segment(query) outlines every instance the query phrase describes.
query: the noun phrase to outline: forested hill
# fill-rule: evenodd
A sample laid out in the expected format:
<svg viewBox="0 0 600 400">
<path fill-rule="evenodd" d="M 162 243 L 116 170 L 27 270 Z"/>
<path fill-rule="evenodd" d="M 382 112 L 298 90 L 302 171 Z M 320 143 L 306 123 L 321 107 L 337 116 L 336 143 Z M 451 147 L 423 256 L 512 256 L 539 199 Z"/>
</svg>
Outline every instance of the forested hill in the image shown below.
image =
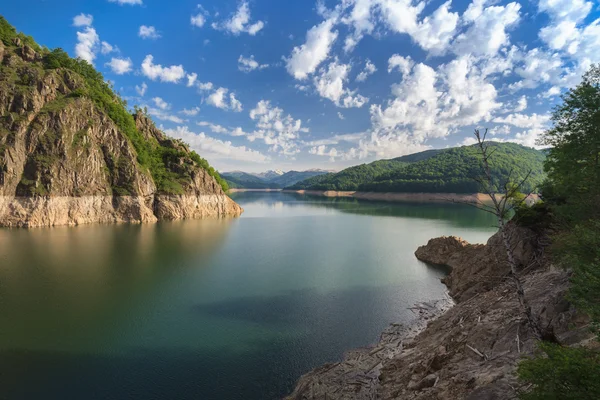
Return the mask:
<svg viewBox="0 0 600 400">
<path fill-rule="evenodd" d="M 287 188 L 295 190 L 322 190 L 388 192 L 474 193 L 479 191 L 478 183 L 472 178 L 481 175 L 480 160 L 475 146 L 464 146 L 455 148 L 425 151 L 389 160 L 382 160 L 345 169 L 338 173 L 329 174 L 307 179 Z M 494 147 L 491 161 L 495 182 L 505 182 L 511 173 L 512 182 L 520 182 L 531 170 L 531 174 L 522 190 L 527 191 L 534 190 L 542 181 L 544 177 L 543 163 L 545 159 L 544 152 L 512 143 L 489 142 L 488 145 Z"/>
</svg>

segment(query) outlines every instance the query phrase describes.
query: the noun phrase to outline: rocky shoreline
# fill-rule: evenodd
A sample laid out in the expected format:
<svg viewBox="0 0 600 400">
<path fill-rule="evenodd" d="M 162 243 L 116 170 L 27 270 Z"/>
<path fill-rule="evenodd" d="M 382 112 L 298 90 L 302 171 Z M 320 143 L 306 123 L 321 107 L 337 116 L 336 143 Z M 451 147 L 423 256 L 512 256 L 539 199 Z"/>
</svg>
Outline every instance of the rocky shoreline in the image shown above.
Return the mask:
<svg viewBox="0 0 600 400">
<path fill-rule="evenodd" d="M 406 201 L 411 202 L 446 202 L 473 203 L 484 202 L 489 200 L 484 194 L 478 193 L 469 194 L 449 193 L 422 193 L 370 192 L 346 191 L 331 191 L 303 190 L 282 190 L 285 192 L 316 196 L 331 197 L 346 197 L 367 200 L 398 202 Z"/>
<path fill-rule="evenodd" d="M 493 235 L 485 245 L 472 245 L 457 237 L 444 237 L 431 240 L 416 251 L 416 257 L 425 262 L 450 266 L 451 273 L 443 280 L 456 304 L 435 302 L 427 306 L 419 305 L 418 309 L 424 317 L 417 319 L 416 325 L 409 327 L 393 325 L 384 332 L 378 344 L 371 348 L 349 351 L 341 362 L 320 367 L 301 377 L 288 400 L 329 399 L 467 399 L 471 400 L 492 399 L 515 399 L 520 388 L 515 373 L 520 358 L 534 353 L 537 341 L 521 312 L 513 281 L 507 278 L 508 264 L 498 235 Z M 511 239 L 520 268 L 526 295 L 543 327 L 553 332 L 558 342 L 567 345 L 583 345 L 592 337 L 588 328 L 588 318 L 578 313 L 564 297 L 568 287 L 568 272 L 553 268 L 544 256 L 544 234 L 512 223 L 509 226 Z"/>
<path fill-rule="evenodd" d="M 171 196 L 161 195 L 144 197 L 140 196 L 91 196 L 73 197 L 67 196 L 45 197 L 24 197 L 0 196 L 0 227 L 13 227 L 28 228 L 48 226 L 73 226 L 94 223 L 152 223 L 162 220 L 194 219 L 212 217 L 235 217 L 241 215 L 243 209 L 226 195 L 213 194 L 215 195 L 191 195 Z"/>
</svg>

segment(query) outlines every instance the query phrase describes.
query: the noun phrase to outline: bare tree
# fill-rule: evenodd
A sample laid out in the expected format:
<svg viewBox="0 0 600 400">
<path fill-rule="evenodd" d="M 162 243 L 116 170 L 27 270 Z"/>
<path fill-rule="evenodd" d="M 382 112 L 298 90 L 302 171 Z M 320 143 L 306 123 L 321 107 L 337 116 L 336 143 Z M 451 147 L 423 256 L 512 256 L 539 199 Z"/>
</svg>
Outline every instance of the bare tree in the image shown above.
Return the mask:
<svg viewBox="0 0 600 400">
<path fill-rule="evenodd" d="M 524 178 L 515 183 L 512 180 L 512 169 L 503 185 L 494 181 L 490 164 L 490 159 L 495 151 L 486 144 L 487 128 L 482 135 L 476 128 L 475 135 L 477 142 L 477 148 L 481 158 L 482 175 L 475 178 L 480 185 L 483 191 L 491 199 L 491 205 L 480 201 L 474 205 L 478 208 L 492 214 L 497 218 L 498 227 L 510 267 L 510 278 L 514 281 L 519 301 L 529 324 L 533 332 L 538 339 L 543 338 L 538 318 L 534 315 L 525 295 L 522 283 L 518 273 L 518 268 L 511 242 L 510 234 L 507 228 L 507 218 L 512 210 L 526 202 L 532 193 L 522 196 L 520 190 L 529 178 L 531 171 L 528 172 Z"/>
</svg>

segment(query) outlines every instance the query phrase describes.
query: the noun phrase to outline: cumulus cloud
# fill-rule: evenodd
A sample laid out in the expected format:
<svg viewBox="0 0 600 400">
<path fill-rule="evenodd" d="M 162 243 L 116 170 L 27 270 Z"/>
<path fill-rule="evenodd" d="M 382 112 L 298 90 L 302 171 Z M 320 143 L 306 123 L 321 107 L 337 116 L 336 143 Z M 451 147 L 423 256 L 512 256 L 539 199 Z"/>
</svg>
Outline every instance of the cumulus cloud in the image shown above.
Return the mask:
<svg viewBox="0 0 600 400">
<path fill-rule="evenodd" d="M 144 96 L 146 92 L 148 87 L 146 83 L 144 81 L 140 86 L 136 85 L 135 88 L 135 89 L 139 96 Z"/>
<path fill-rule="evenodd" d="M 206 99 L 206 103 L 215 107 L 225 110 L 230 110 L 236 112 L 241 112 L 243 109 L 241 102 L 237 99 L 234 93 L 229 93 L 229 90 L 226 88 L 220 87 L 213 91 Z"/>
<path fill-rule="evenodd" d="M 152 116 L 162 121 L 166 121 L 171 122 L 178 124 L 180 124 L 185 122 L 187 121 L 177 116 L 170 113 L 166 110 L 158 108 L 151 107 L 147 107 L 148 113 Z"/>
<path fill-rule="evenodd" d="M 83 13 L 78 15 L 73 18 L 73 26 L 78 27 L 82 27 L 91 26 L 93 22 L 93 16 L 89 14 L 83 14 Z"/>
<path fill-rule="evenodd" d="M 106 63 L 106 66 L 109 66 L 111 68 L 112 72 L 118 75 L 122 75 L 131 72 L 132 68 L 132 63 L 131 59 L 127 58 L 128 59 L 120 58 L 115 58 L 113 57 L 110 62 Z"/>
<path fill-rule="evenodd" d="M 94 28 L 88 26 L 82 31 L 77 33 L 77 38 L 78 42 L 75 48 L 75 53 L 77 57 L 82 59 L 93 65 L 94 59 L 96 58 L 96 54 L 100 41 L 99 36 Z"/>
<path fill-rule="evenodd" d="M 165 130 L 166 134 L 172 137 L 181 139 L 185 142 L 189 144 L 191 148 L 197 152 L 203 157 L 210 160 L 232 160 L 256 163 L 265 163 L 270 161 L 270 157 L 244 146 L 234 146 L 231 141 L 225 141 L 208 136 L 204 133 L 198 133 L 192 132 L 187 126 L 180 126 L 174 129 L 169 129 Z"/>
<path fill-rule="evenodd" d="M 188 81 L 186 86 L 189 87 L 195 86 L 194 85 L 197 79 L 197 74 L 195 73 L 190 73 L 192 74 L 188 74 L 186 77 Z"/>
<path fill-rule="evenodd" d="M 104 55 L 105 55 L 118 50 L 115 47 L 108 43 L 102 40 L 100 48 L 100 52 Z"/>
<path fill-rule="evenodd" d="M 193 107 L 195 108 L 188 109 L 184 108 L 181 112 L 183 114 L 187 116 L 195 116 L 199 113 L 200 109 L 199 107 Z"/>
<path fill-rule="evenodd" d="M 250 118 L 256 122 L 256 130 L 247 136 L 249 141 L 262 140 L 266 144 L 270 146 L 269 150 L 273 152 L 278 152 L 283 155 L 292 156 L 296 154 L 300 151 L 296 142 L 299 138 L 301 132 L 308 132 L 308 129 L 302 127 L 302 121 L 293 119 L 291 115 L 285 115 L 283 109 L 272 106 L 270 102 L 265 100 L 261 100 L 257 104 L 255 108 L 250 111 Z"/>
<path fill-rule="evenodd" d="M 160 33 L 158 32 L 154 26 L 151 26 L 141 25 L 138 32 L 138 36 L 142 38 L 143 39 L 157 39 L 161 37 Z"/>
<path fill-rule="evenodd" d="M 388 63 L 388 73 L 392 72 L 396 69 L 404 75 L 408 75 L 413 67 L 414 63 L 410 56 L 404 57 L 398 54 L 394 54 L 389 58 Z"/>
<path fill-rule="evenodd" d="M 356 107 L 359 108 L 368 102 L 368 98 L 344 88 L 344 84 L 348 81 L 348 75 L 351 68 L 349 64 L 341 64 L 336 60 L 326 67 L 320 69 L 319 74 L 315 76 L 314 81 L 315 88 L 321 97 L 328 99 L 335 103 L 337 107 L 350 108 Z"/>
<path fill-rule="evenodd" d="M 521 5 L 517 3 L 512 2 L 504 6 L 492 6 L 482 9 L 483 1 L 474 1 L 469 7 L 463 18 L 465 23 L 470 24 L 468 29 L 463 33 L 457 36 L 452 46 L 452 50 L 459 55 L 465 55 L 469 54 L 494 56 L 501 47 L 509 43 L 508 29 L 515 26 L 520 18 L 520 13 Z"/>
<path fill-rule="evenodd" d="M 318 67 L 328 56 L 332 46 L 338 36 L 338 32 L 333 30 L 335 20 L 329 19 L 313 27 L 307 32 L 306 41 L 303 45 L 295 47 L 286 62 L 287 71 L 296 79 L 302 80 L 307 78 L 311 74 L 316 71 Z"/>
<path fill-rule="evenodd" d="M 328 147 L 324 145 L 323 145 L 313 147 L 309 150 L 309 154 L 324 156 L 330 157 L 330 160 L 333 162 L 338 155 L 338 151 L 335 147 L 329 148 Z"/>
<path fill-rule="evenodd" d="M 160 97 L 154 97 L 152 100 L 156 106 L 157 107 L 162 110 L 166 110 L 170 109 L 170 105 Z"/>
<path fill-rule="evenodd" d="M 163 67 L 162 65 L 153 63 L 153 55 L 147 55 L 144 60 L 142 64 L 142 74 L 152 80 L 160 80 L 161 82 L 165 82 L 178 83 L 185 76 L 185 72 L 182 65 L 175 65 L 167 67 Z"/>
<path fill-rule="evenodd" d="M 256 35 L 264 26 L 264 22 L 259 20 L 251 24 L 251 16 L 248 2 L 244 0 L 240 3 L 236 12 L 227 20 L 220 22 L 221 23 L 216 22 L 211 25 L 214 29 L 225 31 L 234 35 L 239 35 L 242 33 L 247 33 L 252 36 Z"/>
<path fill-rule="evenodd" d="M 224 127 L 220 125 L 209 122 L 203 121 L 199 121 L 197 125 L 209 128 L 212 132 L 222 134 L 226 134 L 232 136 L 247 136 L 248 134 L 240 127 L 232 128 L 234 129 Z"/>
<path fill-rule="evenodd" d="M 193 15 L 190 17 L 190 21 L 191 25 L 198 27 L 203 27 L 206 21 L 206 20 L 205 16 L 201 13 L 197 13 L 199 14 Z"/>
<path fill-rule="evenodd" d="M 376 66 L 368 59 L 367 58 L 363 71 L 358 74 L 356 78 L 356 81 L 363 82 L 371 75 L 375 73 L 377 70 Z"/>
<path fill-rule="evenodd" d="M 243 72 L 247 73 L 257 69 L 259 70 L 264 69 L 270 66 L 267 64 L 261 64 L 255 60 L 253 54 L 248 58 L 246 58 L 241 55 L 238 59 L 238 69 Z"/>
</svg>

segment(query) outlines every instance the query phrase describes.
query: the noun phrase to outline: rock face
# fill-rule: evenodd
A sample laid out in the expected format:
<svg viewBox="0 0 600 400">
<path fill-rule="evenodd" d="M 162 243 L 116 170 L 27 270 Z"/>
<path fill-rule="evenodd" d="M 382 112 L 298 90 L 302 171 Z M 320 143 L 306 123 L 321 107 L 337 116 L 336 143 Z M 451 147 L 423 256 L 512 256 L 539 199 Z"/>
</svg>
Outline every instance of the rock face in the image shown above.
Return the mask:
<svg viewBox="0 0 600 400">
<path fill-rule="evenodd" d="M 486 245 L 473 245 L 459 238 L 453 237 L 443 237 L 431 239 L 426 246 L 421 246 L 416 250 L 415 255 L 419 260 L 429 263 L 449 266 L 453 271 L 442 281 L 449 287 L 450 295 L 457 301 L 465 300 L 476 294 L 489 290 L 505 279 L 510 270 L 505 249 L 499 235 L 494 235 L 488 241 Z M 521 269 L 529 267 L 540 260 L 542 248 L 538 242 L 543 239 L 531 230 L 510 223 L 507 228 L 516 260 Z"/>
<path fill-rule="evenodd" d="M 467 399 L 471 400 L 516 399 L 519 386 L 515 376 L 516 366 L 522 357 L 533 353 L 537 342 L 524 317 L 512 280 L 504 278 L 508 271 L 505 254 L 499 244 L 499 234 L 492 236 L 486 245 L 472 245 L 456 237 L 436 238 L 417 250 L 418 257 L 428 262 L 449 265 L 453 270 L 445 281 L 457 303 L 445 312 L 433 312 L 438 318 L 431 318 L 430 312 L 434 307 L 420 305 L 418 309 L 426 309 L 425 315 L 430 322 L 419 334 L 406 334 L 406 330 L 393 330 L 384 335 L 378 344 L 367 350 L 349 352 L 343 361 L 310 372 L 301 378 L 289 399 L 415 399 L 424 400 Z M 579 315 L 564 297 L 568 288 L 568 275 L 565 271 L 553 269 L 543 255 L 544 238 L 534 231 L 511 224 L 508 228 L 518 261 L 521 265 L 521 276 L 525 293 L 534 313 L 539 316 L 542 328 L 553 332 L 559 342 L 566 345 L 583 344 L 592 337 L 587 326 L 589 321 L 585 315 Z"/>
<path fill-rule="evenodd" d="M 40 51 L 16 38 L 10 43 L 0 41 L 0 226 L 25 227 L 80 224 L 98 222 L 148 222 L 212 216 L 239 216 L 243 210 L 225 194 L 213 176 L 197 162 L 189 148 L 183 142 L 165 137 L 142 112 L 137 112 L 130 121 L 129 134 L 109 114 L 90 98 L 89 82 L 79 73 L 64 67 L 47 67 Z M 131 130 L 144 137 L 141 145 L 157 153 L 161 176 L 168 177 L 171 187 L 156 180 L 160 177 L 138 161 L 140 155 L 131 136 Z M 115 96 L 114 107 L 123 107 Z"/>
</svg>

